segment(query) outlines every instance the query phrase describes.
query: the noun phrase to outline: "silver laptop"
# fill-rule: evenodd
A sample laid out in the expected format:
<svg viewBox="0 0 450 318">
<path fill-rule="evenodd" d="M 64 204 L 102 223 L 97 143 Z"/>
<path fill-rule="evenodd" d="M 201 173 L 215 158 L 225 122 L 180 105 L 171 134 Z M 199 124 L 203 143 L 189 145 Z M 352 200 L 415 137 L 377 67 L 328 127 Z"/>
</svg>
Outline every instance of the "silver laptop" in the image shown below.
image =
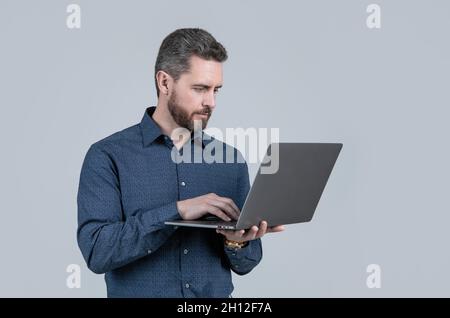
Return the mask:
<svg viewBox="0 0 450 318">
<path fill-rule="evenodd" d="M 164 222 L 168 225 L 208 228 L 235 229 L 235 230 L 248 229 L 252 226 L 257 225 L 263 220 L 268 221 L 268 226 L 272 226 L 305 222 L 309 222 L 312 218 L 338 156 L 342 148 L 342 143 L 282 143 L 271 143 L 266 152 L 265 157 L 260 166 L 257 175 L 245 201 L 238 220 L 227 222 L 213 216 L 191 221 L 184 220 Z M 270 162 L 270 158 L 277 158 L 271 153 L 278 150 L 278 170 L 274 173 L 263 173 L 266 165 Z"/>
</svg>

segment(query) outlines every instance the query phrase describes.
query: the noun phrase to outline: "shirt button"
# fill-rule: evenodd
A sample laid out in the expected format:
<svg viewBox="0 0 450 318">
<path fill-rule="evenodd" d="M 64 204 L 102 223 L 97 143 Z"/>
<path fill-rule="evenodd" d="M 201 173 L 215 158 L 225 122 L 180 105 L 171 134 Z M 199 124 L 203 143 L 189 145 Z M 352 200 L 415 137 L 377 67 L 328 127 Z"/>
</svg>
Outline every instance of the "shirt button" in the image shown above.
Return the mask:
<svg viewBox="0 0 450 318">
<path fill-rule="evenodd" d="M 183 180 L 181 183 L 181 187 L 182 185 L 183 187 L 187 185 L 186 184 Z"/>
<path fill-rule="evenodd" d="M 188 290 L 190 288 L 190 284 L 188 283 L 186 283 L 185 286 Z"/>
<path fill-rule="evenodd" d="M 150 249 L 146 251 L 148 252 L 146 253 L 151 254 L 152 252 L 152 250 Z"/>
<path fill-rule="evenodd" d="M 188 254 L 189 250 L 188 252 L 188 249 L 184 249 L 184 251 L 183 251 L 185 255 Z"/>
</svg>

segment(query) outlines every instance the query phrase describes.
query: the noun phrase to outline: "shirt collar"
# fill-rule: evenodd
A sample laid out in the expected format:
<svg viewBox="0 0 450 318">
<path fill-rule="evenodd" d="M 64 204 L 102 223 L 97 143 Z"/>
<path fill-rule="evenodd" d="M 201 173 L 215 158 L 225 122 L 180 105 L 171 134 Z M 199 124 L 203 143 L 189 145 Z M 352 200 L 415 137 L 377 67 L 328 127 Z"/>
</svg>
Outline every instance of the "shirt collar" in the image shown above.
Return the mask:
<svg viewBox="0 0 450 318">
<path fill-rule="evenodd" d="M 157 106 L 152 106 L 147 108 L 141 121 L 140 125 L 143 141 L 143 146 L 146 147 L 153 143 L 155 140 L 164 135 L 159 127 L 152 117 L 155 110 Z M 191 142 L 193 141 L 197 143 L 202 142 L 203 149 L 208 143 L 212 141 L 213 137 L 211 137 L 202 131 L 203 133 L 195 135 L 192 131 L 191 136 Z"/>
</svg>

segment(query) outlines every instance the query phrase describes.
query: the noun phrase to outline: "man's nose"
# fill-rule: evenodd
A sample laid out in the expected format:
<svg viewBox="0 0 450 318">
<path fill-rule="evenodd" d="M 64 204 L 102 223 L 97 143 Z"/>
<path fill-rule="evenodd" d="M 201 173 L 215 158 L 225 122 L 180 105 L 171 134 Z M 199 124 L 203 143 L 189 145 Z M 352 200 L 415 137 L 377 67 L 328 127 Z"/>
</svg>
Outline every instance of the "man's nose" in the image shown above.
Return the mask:
<svg viewBox="0 0 450 318">
<path fill-rule="evenodd" d="M 207 106 L 211 108 L 211 111 L 213 111 L 216 105 L 215 99 L 215 95 L 213 91 L 209 92 L 208 92 L 204 95 L 203 106 Z"/>
</svg>

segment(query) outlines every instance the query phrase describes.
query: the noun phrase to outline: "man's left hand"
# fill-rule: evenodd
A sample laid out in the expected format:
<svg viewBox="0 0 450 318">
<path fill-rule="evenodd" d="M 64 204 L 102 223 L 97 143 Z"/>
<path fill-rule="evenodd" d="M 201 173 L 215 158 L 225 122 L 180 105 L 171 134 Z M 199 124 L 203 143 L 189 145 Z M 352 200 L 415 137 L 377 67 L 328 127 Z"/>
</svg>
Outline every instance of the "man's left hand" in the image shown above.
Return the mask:
<svg viewBox="0 0 450 318">
<path fill-rule="evenodd" d="M 261 221 L 259 228 L 256 226 L 252 226 L 248 231 L 242 230 L 227 230 L 217 229 L 216 232 L 221 234 L 225 236 L 227 240 L 239 242 L 244 242 L 249 241 L 263 237 L 267 233 L 280 232 L 284 230 L 284 226 L 280 225 L 272 227 L 268 227 L 267 222 L 265 221 Z"/>
</svg>

